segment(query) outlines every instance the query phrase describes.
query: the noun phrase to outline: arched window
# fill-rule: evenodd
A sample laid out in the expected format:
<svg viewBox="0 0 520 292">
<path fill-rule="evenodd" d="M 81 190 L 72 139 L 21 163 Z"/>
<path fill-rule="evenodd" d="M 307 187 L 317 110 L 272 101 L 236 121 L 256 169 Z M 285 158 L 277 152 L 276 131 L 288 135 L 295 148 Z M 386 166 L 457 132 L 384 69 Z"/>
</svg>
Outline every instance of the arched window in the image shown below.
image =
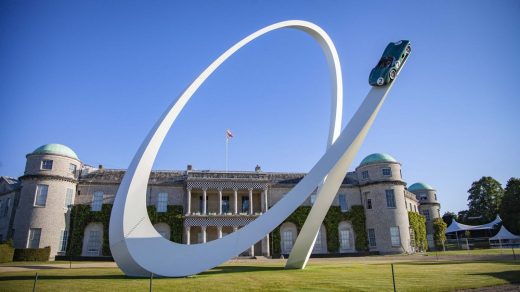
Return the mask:
<svg viewBox="0 0 520 292">
<path fill-rule="evenodd" d="M 280 229 L 281 241 L 281 253 L 286 254 L 290 253 L 297 235 L 297 229 L 295 224 L 291 222 L 286 222 L 284 223 L 283 223 Z"/>
<path fill-rule="evenodd" d="M 312 253 L 315 254 L 320 254 L 327 253 L 327 245 L 326 234 L 326 230 L 323 224 L 320 227 L 320 229 L 316 238 L 316 239 Z"/>
<path fill-rule="evenodd" d="M 170 240 L 171 230 L 168 224 L 162 222 L 154 225 L 154 227 L 161 236 L 166 239 Z"/>
<path fill-rule="evenodd" d="M 100 223 L 91 223 L 86 226 L 84 233 L 84 236 L 82 252 L 82 256 L 102 256 L 103 230 L 103 225 Z"/>
<path fill-rule="evenodd" d="M 355 251 L 354 240 L 354 235 L 351 223 L 346 221 L 341 221 L 338 227 L 339 235 L 340 252 L 353 252 Z"/>
<path fill-rule="evenodd" d="M 293 236 L 292 231 L 284 231 L 282 234 L 283 250 L 289 253 L 292 248 L 293 244 Z"/>
</svg>

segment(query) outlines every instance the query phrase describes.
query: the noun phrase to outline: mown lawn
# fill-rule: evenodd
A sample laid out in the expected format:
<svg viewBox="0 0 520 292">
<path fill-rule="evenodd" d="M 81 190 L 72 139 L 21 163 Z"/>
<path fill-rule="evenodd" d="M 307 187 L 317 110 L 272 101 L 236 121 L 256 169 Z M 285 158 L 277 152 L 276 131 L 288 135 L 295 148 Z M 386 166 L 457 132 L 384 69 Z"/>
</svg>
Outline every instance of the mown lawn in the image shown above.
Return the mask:
<svg viewBox="0 0 520 292">
<path fill-rule="evenodd" d="M 393 290 L 390 264 L 355 262 L 351 262 L 347 259 L 338 261 L 312 261 L 305 270 L 283 270 L 283 262 L 240 264 L 226 264 L 192 277 L 175 279 L 153 278 L 153 291 L 217 291 L 250 290 L 291 291 L 297 290 L 320 291 L 340 290 L 345 291 L 389 291 Z M 515 262 L 511 261 L 496 262 L 492 261 L 464 262 L 453 261 L 449 262 L 428 262 L 417 261 L 394 264 L 397 291 L 448 291 L 458 289 L 506 284 L 520 282 L 520 261 Z M 148 291 L 149 279 L 126 278 L 117 268 L 75 268 L 71 269 L 55 269 L 39 270 L 39 279 L 36 291 Z M 35 272 L 12 272 L 0 273 L 0 291 L 31 291 Z"/>
</svg>

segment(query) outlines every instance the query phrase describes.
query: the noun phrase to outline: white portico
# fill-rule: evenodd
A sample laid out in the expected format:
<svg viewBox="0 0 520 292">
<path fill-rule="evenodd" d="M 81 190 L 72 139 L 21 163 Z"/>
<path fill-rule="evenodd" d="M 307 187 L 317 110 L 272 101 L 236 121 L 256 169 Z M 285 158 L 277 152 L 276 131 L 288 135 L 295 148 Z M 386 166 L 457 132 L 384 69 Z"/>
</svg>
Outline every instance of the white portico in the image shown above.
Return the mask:
<svg viewBox="0 0 520 292">
<path fill-rule="evenodd" d="M 203 243 L 220 238 L 239 229 L 267 211 L 269 207 L 268 193 L 269 179 L 265 173 L 255 172 L 223 172 L 187 171 L 186 188 L 184 233 L 185 243 L 190 244 Z M 264 239 L 254 245 L 242 255 L 261 255 L 270 256 L 268 233 Z"/>
</svg>

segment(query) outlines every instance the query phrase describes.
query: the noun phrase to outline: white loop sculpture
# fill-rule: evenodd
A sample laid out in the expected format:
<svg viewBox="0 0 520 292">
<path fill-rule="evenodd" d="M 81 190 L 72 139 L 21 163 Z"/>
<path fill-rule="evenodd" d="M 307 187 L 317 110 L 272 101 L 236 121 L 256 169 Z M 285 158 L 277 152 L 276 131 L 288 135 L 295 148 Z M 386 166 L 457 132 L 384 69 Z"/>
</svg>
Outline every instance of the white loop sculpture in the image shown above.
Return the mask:
<svg viewBox="0 0 520 292">
<path fill-rule="evenodd" d="M 115 198 L 110 220 L 109 233 L 110 248 L 115 261 L 127 276 L 148 276 L 152 273 L 156 275 L 168 277 L 181 277 L 196 274 L 216 266 L 239 254 L 261 239 L 275 228 L 299 206 L 303 203 L 316 187 L 320 186 L 317 199 L 302 230 L 287 264 L 287 268 L 303 268 L 307 261 L 319 228 L 343 180 L 348 169 L 393 83 L 387 86 L 372 89 L 340 136 L 342 100 L 342 80 L 339 59 L 335 47 L 326 33 L 316 25 L 303 21 L 293 20 L 274 24 L 257 31 L 240 41 L 224 53 L 199 75 L 170 107 L 164 113 L 139 148 L 123 178 Z M 220 239 L 201 244 L 186 245 L 172 242 L 164 238 L 155 230 L 147 214 L 146 201 L 146 192 L 149 176 L 158 151 L 168 131 L 188 101 L 198 88 L 225 60 L 242 47 L 261 35 L 280 28 L 294 28 L 306 32 L 319 42 L 327 58 L 332 78 L 333 90 L 328 150 L 304 178 L 288 193 L 269 210 L 252 222 L 235 232 Z"/>
</svg>

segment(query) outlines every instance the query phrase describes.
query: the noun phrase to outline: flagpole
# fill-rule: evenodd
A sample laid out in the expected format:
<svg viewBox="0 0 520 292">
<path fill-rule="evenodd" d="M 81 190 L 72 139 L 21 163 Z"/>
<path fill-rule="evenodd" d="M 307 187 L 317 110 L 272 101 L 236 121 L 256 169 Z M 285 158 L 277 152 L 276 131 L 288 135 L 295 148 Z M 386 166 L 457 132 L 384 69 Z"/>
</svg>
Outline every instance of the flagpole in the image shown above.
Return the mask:
<svg viewBox="0 0 520 292">
<path fill-rule="evenodd" d="M 229 139 L 226 135 L 225 151 L 225 169 L 227 173 L 228 170 L 228 143 Z"/>
<path fill-rule="evenodd" d="M 233 135 L 230 129 L 227 129 L 226 132 L 226 145 L 225 143 L 226 151 L 225 155 L 226 165 L 226 173 L 228 170 L 228 147 L 229 141 L 233 136 Z"/>
</svg>

